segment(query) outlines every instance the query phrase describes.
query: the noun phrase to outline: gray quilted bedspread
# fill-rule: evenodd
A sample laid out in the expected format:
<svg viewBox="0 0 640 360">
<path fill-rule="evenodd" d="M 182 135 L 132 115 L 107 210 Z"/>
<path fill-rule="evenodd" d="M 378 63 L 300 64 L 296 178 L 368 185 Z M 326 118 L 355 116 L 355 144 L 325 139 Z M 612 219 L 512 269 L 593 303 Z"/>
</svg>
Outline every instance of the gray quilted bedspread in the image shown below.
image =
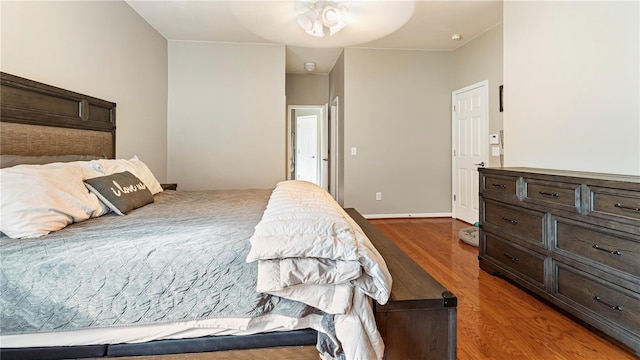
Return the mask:
<svg viewBox="0 0 640 360">
<path fill-rule="evenodd" d="M 256 292 L 257 263 L 246 264 L 245 259 L 250 247 L 249 240 L 265 209 L 271 190 L 241 191 L 177 192 L 169 191 L 156 195 L 154 203 L 133 211 L 125 216 L 107 215 L 69 226 L 62 230 L 37 239 L 14 240 L 3 236 L 0 240 L 2 268 L 0 272 L 0 325 L 2 335 L 169 322 L 220 317 L 255 317 L 269 312 L 294 317 L 301 317 L 315 310 L 300 303 Z"/>
</svg>

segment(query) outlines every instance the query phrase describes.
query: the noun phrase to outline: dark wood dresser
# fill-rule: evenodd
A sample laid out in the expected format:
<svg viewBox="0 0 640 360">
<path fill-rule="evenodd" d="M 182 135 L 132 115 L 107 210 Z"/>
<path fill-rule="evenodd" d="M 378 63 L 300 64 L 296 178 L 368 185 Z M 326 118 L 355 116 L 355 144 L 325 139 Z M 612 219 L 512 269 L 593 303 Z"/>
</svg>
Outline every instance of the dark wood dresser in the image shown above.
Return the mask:
<svg viewBox="0 0 640 360">
<path fill-rule="evenodd" d="M 524 287 L 596 329 L 627 346 L 640 355 L 640 177 L 527 168 L 480 168 L 480 215 L 481 233 L 479 249 L 480 268 L 494 274 L 500 274 Z"/>
</svg>

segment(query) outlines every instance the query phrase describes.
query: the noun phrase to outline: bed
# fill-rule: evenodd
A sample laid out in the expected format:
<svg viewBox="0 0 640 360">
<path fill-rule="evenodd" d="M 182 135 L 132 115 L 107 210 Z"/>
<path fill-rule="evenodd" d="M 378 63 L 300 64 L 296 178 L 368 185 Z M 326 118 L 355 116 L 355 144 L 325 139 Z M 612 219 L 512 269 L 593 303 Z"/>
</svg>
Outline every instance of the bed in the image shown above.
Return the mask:
<svg viewBox="0 0 640 360">
<path fill-rule="evenodd" d="M 341 209 L 323 190 L 305 182 L 283 181 L 271 189 L 196 192 L 164 191 L 140 159 L 115 159 L 115 104 L 95 98 L 2 73 L 1 157 L 21 164 L 35 157 L 50 156 L 56 161 L 65 156 L 74 162 L 31 166 L 40 170 L 47 167 L 49 183 L 65 177 L 70 168 L 90 183 L 93 178 L 113 181 L 113 176 L 131 176 L 138 181 L 115 191 L 152 192 L 152 199 L 137 205 L 121 208 L 98 183 L 88 187 L 99 200 L 96 208 L 61 228 L 33 239 L 2 238 L 2 333 L 0 340 L 2 358 L 54 358 L 140 355 L 315 344 L 323 358 L 381 358 L 386 353 L 386 358 L 455 358 L 456 298 L 352 209 Z M 37 303 L 33 311 L 21 306 L 25 301 Z M 6 178 L 11 180 L 11 169 L 23 169 L 7 165 Z M 120 208 L 127 216 L 117 216 Z"/>
</svg>

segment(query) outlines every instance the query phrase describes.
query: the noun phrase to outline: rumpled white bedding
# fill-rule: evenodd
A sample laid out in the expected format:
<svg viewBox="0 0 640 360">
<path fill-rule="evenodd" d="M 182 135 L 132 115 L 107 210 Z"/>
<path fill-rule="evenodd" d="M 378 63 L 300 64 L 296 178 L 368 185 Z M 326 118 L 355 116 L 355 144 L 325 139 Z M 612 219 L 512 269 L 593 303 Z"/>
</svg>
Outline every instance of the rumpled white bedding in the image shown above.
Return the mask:
<svg viewBox="0 0 640 360">
<path fill-rule="evenodd" d="M 381 359 L 384 354 L 384 345 L 376 326 L 369 296 L 382 305 L 386 303 L 390 295 L 392 280 L 384 260 L 360 228 L 328 193 L 314 184 L 303 181 L 291 180 L 278 183 L 272 194 L 263 216 L 251 238 L 251 249 L 247 257 L 247 262 L 258 261 L 258 291 L 302 302 L 334 315 L 336 334 L 342 345 L 346 359 Z"/>
</svg>

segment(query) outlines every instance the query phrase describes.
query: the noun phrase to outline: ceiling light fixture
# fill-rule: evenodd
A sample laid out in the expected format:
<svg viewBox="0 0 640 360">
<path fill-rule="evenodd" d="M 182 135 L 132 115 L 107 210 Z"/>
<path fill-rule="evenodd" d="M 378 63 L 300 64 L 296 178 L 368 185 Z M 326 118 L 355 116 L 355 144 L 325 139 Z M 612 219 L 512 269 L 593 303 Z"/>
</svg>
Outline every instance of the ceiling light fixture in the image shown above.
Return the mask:
<svg viewBox="0 0 640 360">
<path fill-rule="evenodd" d="M 301 12 L 297 19 L 299 26 L 308 34 L 318 37 L 325 37 L 325 30 L 328 30 L 330 36 L 333 36 L 347 25 L 344 18 L 348 11 L 346 5 L 337 3 L 330 1 L 302 0 L 298 3 Z"/>
<path fill-rule="evenodd" d="M 246 1 L 234 0 L 229 2 L 234 15 L 240 24 L 254 34 L 266 40 L 291 47 L 335 49 L 368 43 L 383 38 L 404 26 L 412 16 L 416 7 L 416 0 L 274 0 Z M 302 72 L 303 60 L 300 60 L 299 68 Z"/>
<path fill-rule="evenodd" d="M 308 72 L 313 72 L 316 68 L 316 63 L 314 62 L 305 62 L 304 65 L 304 69 Z"/>
</svg>

